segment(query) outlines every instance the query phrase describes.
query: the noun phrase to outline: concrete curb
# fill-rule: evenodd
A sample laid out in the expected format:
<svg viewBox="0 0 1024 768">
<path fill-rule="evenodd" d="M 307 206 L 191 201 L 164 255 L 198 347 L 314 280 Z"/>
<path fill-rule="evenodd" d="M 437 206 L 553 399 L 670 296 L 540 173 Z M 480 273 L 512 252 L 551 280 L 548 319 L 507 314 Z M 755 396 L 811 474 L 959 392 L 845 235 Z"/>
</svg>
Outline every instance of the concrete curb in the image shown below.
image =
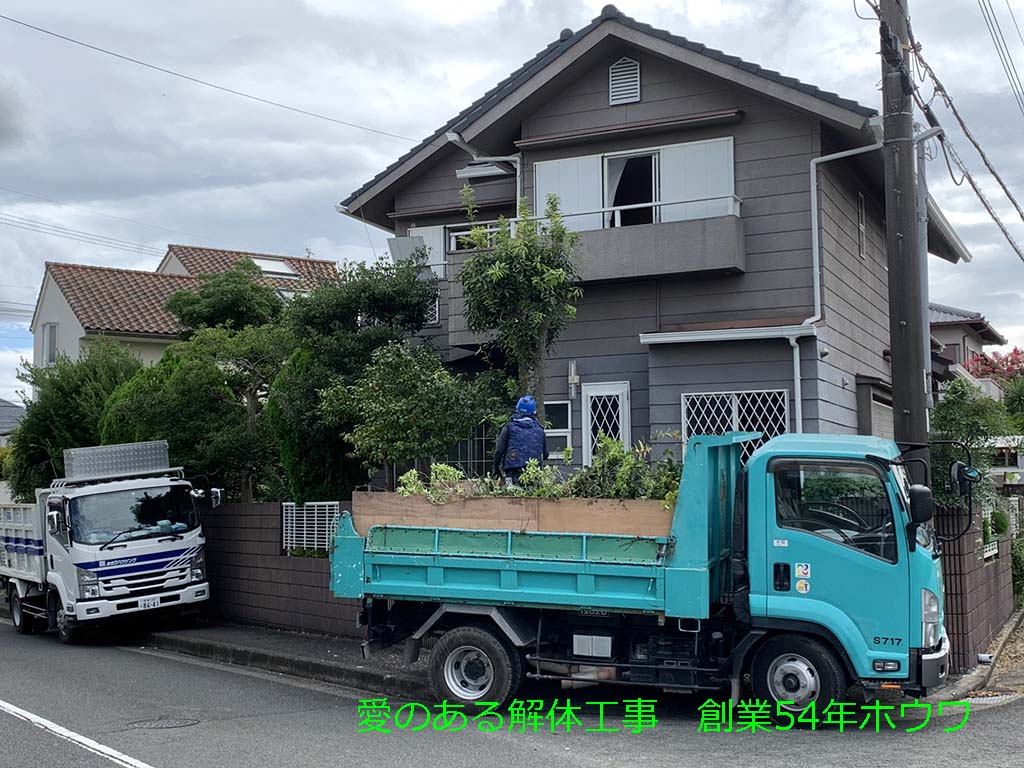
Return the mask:
<svg viewBox="0 0 1024 768">
<path fill-rule="evenodd" d="M 993 663 L 979 666 L 927 697 L 927 701 L 935 702 L 961 700 L 970 692 L 983 689 L 987 687 L 1000 656 L 1009 638 L 1024 619 L 1024 606 L 1017 609 L 1004 626 L 994 642 L 992 647 Z"/>
<path fill-rule="evenodd" d="M 216 641 L 194 638 L 170 631 L 144 634 L 141 641 L 147 646 L 201 658 L 355 688 L 364 689 L 392 696 L 416 700 L 429 700 L 431 694 L 425 681 L 415 676 L 395 674 L 367 667 L 345 665 L 340 663 L 273 652 Z"/>
</svg>

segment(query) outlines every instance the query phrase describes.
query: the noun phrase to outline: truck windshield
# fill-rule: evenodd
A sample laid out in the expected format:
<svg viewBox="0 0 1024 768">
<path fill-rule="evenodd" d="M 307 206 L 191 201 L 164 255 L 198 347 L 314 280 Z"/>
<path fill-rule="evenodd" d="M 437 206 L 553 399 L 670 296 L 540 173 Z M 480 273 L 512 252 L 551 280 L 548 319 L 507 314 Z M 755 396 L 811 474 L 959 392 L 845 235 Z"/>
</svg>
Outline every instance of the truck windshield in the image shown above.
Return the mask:
<svg viewBox="0 0 1024 768">
<path fill-rule="evenodd" d="M 121 534 L 118 542 L 186 532 L 199 526 L 199 517 L 188 485 L 166 485 L 152 487 L 95 494 L 77 497 L 70 501 L 71 529 L 73 541 L 86 544 L 102 544 Z"/>
<path fill-rule="evenodd" d="M 894 464 L 892 468 L 899 491 L 900 500 L 904 510 L 909 513 L 910 506 L 909 497 L 909 490 L 911 483 L 909 473 L 904 465 Z M 929 550 L 933 549 L 936 539 L 933 519 L 917 527 L 916 534 L 917 545 Z"/>
</svg>

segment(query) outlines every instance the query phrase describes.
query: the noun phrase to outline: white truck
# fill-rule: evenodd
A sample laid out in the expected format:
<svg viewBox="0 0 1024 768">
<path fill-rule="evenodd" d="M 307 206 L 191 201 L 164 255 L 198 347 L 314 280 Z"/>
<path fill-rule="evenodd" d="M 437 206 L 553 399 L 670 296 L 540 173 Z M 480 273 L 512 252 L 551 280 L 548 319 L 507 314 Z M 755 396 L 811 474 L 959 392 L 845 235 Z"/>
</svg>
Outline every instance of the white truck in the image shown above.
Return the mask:
<svg viewBox="0 0 1024 768">
<path fill-rule="evenodd" d="M 64 450 L 66 477 L 37 492 L 36 504 L 0 505 L 0 588 L 5 587 L 13 625 L 22 634 L 54 628 L 63 642 L 74 643 L 83 628 L 104 620 L 163 609 L 189 610 L 209 598 L 201 511 L 221 504 L 221 489 L 198 490 L 184 477 L 182 468 L 170 468 L 165 440 Z"/>
</svg>

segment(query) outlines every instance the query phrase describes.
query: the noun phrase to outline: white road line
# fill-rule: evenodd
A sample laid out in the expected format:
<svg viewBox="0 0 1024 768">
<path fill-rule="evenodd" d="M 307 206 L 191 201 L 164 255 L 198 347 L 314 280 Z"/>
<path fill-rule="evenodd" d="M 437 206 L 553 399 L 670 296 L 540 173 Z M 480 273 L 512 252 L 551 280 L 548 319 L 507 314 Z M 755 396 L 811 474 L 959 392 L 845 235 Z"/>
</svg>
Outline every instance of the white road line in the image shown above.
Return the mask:
<svg viewBox="0 0 1024 768">
<path fill-rule="evenodd" d="M 72 743 L 92 753 L 103 757 L 123 768 L 153 768 L 152 766 L 59 725 L 7 702 L 0 700 L 0 710 L 29 723 L 60 738 Z"/>
</svg>

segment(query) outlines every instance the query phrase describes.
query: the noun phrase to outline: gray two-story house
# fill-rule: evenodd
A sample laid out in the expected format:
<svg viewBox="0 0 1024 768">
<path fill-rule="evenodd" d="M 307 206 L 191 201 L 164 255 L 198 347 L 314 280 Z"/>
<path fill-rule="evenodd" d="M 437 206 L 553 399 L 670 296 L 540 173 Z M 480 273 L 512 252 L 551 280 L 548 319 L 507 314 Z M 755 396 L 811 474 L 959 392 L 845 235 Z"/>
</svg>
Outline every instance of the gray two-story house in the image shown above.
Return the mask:
<svg viewBox="0 0 1024 768">
<path fill-rule="evenodd" d="M 397 252 L 423 242 L 442 287 L 436 322 L 427 332 L 452 364 L 471 359 L 481 340 L 466 330 L 459 273 L 467 228 L 458 193 L 465 183 L 473 185 L 483 221 L 515 216 L 517 196 L 542 212 L 547 194 L 558 194 L 568 224 L 580 232 L 579 261 L 584 293 L 575 319 L 550 352 L 546 397 L 552 451 L 571 443 L 577 461 L 588 462 L 598 432 L 630 441 L 672 442 L 689 434 L 728 430 L 891 433 L 888 308 L 881 161 L 876 110 L 626 17 L 609 5 L 586 28 L 563 31 L 557 40 L 417 146 L 341 202 L 340 211 L 393 232 Z M 929 251 L 951 262 L 971 257 L 935 205 L 930 203 Z"/>
</svg>

